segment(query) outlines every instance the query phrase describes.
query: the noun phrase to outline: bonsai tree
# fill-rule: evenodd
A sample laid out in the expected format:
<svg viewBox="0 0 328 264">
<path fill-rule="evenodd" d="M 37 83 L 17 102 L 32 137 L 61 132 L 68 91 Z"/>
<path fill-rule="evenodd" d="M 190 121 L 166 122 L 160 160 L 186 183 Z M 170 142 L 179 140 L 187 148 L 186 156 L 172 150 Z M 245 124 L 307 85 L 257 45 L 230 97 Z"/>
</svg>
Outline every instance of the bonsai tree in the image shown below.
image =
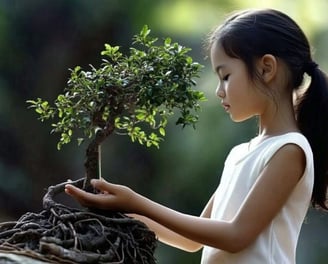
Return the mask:
<svg viewBox="0 0 328 264">
<path fill-rule="evenodd" d="M 190 49 L 182 46 L 177 43 L 172 43 L 170 38 L 165 39 L 163 45 L 155 46 L 157 39 L 150 36 L 150 29 L 145 25 L 140 34 L 135 36 L 133 45 L 141 48 L 130 47 L 130 56 L 124 56 L 120 51 L 119 47 L 105 44 L 105 50 L 101 52 L 104 57 L 100 68 L 91 67 L 91 71 L 84 71 L 78 66 L 73 69 L 64 94 L 60 94 L 55 101 L 55 105 L 51 106 L 48 102 L 40 98 L 28 101 L 30 105 L 40 116 L 40 120 L 55 119 L 52 132 L 59 133 L 61 137 L 56 148 L 60 149 L 64 144 L 70 143 L 76 133 L 78 144 L 81 144 L 87 137 L 92 139 L 87 148 L 85 167 L 86 171 L 85 188 L 89 187 L 90 179 L 101 177 L 101 171 L 98 162 L 101 143 L 110 135 L 115 132 L 121 135 L 128 135 L 132 141 L 144 144 L 148 147 L 153 146 L 159 147 L 160 142 L 165 134 L 165 128 L 168 121 L 168 117 L 178 110 L 180 115 L 176 122 L 177 124 L 194 126 L 198 119 L 196 112 L 200 109 L 199 102 L 205 99 L 203 93 L 192 88 L 195 83 L 194 78 L 197 77 L 202 66 L 186 54 Z"/>
<path fill-rule="evenodd" d="M 101 52 L 103 59 L 99 68 L 92 66 L 87 72 L 78 66 L 71 70 L 71 74 L 63 94 L 59 94 L 53 105 L 40 98 L 28 101 L 30 107 L 35 109 L 41 121 L 52 120 L 52 132 L 61 135 L 56 148 L 61 149 L 63 145 L 69 143 L 74 139 L 80 144 L 85 141 L 89 141 L 86 151 L 85 170 L 85 177 L 72 183 L 94 193 L 89 180 L 101 177 L 100 146 L 112 134 L 128 135 L 132 141 L 149 147 L 154 146 L 158 148 L 165 135 L 165 129 L 170 116 L 177 112 L 178 116 L 175 123 L 183 126 L 190 125 L 194 127 L 198 119 L 197 112 L 200 108 L 199 103 L 205 99 L 203 93 L 192 88 L 202 66 L 192 60 L 188 53 L 190 49 L 173 42 L 167 37 L 161 45 L 156 45 L 158 39 L 150 36 L 150 29 L 145 25 L 139 34 L 135 35 L 128 55 L 123 55 L 118 46 L 105 45 L 105 50 Z M 65 182 L 54 186 L 50 186 L 43 200 L 44 211 L 39 214 L 26 214 L 20 221 L 0 224 L 0 240 L 2 247 L 19 243 L 24 249 L 28 248 L 50 259 L 71 260 L 80 263 L 110 263 L 124 260 L 124 263 L 155 263 L 152 254 L 155 248 L 155 236 L 141 223 L 117 212 L 103 212 L 90 208 L 88 211 L 70 208 L 54 201 L 52 196 L 64 190 Z M 32 219 L 42 232 L 19 228 Z M 46 228 L 42 223 L 51 218 L 54 223 Z"/>
</svg>

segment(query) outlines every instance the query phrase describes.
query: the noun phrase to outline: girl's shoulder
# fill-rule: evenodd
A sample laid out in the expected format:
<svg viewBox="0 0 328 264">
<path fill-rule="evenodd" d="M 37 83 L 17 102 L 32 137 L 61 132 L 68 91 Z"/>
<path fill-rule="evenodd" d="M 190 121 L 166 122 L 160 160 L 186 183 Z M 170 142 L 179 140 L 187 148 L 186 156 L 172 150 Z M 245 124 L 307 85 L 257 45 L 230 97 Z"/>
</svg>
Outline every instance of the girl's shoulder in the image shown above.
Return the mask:
<svg viewBox="0 0 328 264">
<path fill-rule="evenodd" d="M 308 141 L 304 135 L 298 132 L 290 132 L 288 133 L 271 137 L 267 139 L 258 145 L 258 150 L 257 154 L 263 161 L 266 165 L 271 159 L 280 149 L 286 145 L 290 144 L 294 144 L 303 150 L 304 154 L 306 158 L 306 166 L 307 170 L 312 171 L 313 169 L 313 155 L 311 147 Z"/>
<path fill-rule="evenodd" d="M 304 135 L 298 132 L 290 132 L 283 134 L 269 137 L 263 140 L 259 140 L 259 137 L 254 138 L 247 142 L 239 144 L 232 148 L 227 158 L 227 161 L 232 161 L 233 163 L 240 162 L 246 159 L 255 158 L 260 160 L 264 160 L 265 163 L 270 160 L 273 155 L 281 148 L 285 145 L 290 144 L 294 144 L 298 146 L 303 150 L 308 161 L 311 161 L 312 157 L 312 151 L 310 145 L 308 141 Z"/>
<path fill-rule="evenodd" d="M 268 145 L 269 147 L 278 149 L 287 144 L 294 144 L 298 146 L 303 149 L 306 155 L 307 153 L 312 154 L 311 148 L 309 143 L 305 136 L 302 134 L 298 132 L 289 132 L 287 133 L 269 138 L 268 139 Z"/>
<path fill-rule="evenodd" d="M 267 139 L 259 140 L 256 138 L 253 139 L 248 142 L 249 147 L 250 151 L 258 148 L 278 148 L 283 146 L 287 144 L 293 144 L 297 145 L 303 149 L 306 152 L 311 149 L 310 145 L 308 141 L 304 135 L 298 132 L 288 132 L 288 133 L 272 136 L 265 138 Z"/>
</svg>

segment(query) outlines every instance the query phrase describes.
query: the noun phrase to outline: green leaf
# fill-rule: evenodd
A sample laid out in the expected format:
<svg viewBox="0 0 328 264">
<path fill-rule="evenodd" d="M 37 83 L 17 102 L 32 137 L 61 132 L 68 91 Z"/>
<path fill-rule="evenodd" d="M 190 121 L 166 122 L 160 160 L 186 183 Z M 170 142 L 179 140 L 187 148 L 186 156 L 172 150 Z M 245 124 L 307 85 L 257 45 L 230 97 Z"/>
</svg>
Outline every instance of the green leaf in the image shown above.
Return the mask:
<svg viewBox="0 0 328 264">
<path fill-rule="evenodd" d="M 172 41 L 171 38 L 167 37 L 164 42 L 165 46 L 169 46 L 170 45 Z"/>
<path fill-rule="evenodd" d="M 163 136 L 165 136 L 165 132 L 166 133 L 164 128 L 162 127 L 159 128 L 159 133 Z"/>
<path fill-rule="evenodd" d="M 38 107 L 38 108 L 35 109 L 35 112 L 39 114 L 45 113 L 44 112 L 44 110 Z"/>
<path fill-rule="evenodd" d="M 150 30 L 147 25 L 144 25 L 140 33 L 141 37 L 145 38 L 146 37 L 150 34 Z"/>
</svg>

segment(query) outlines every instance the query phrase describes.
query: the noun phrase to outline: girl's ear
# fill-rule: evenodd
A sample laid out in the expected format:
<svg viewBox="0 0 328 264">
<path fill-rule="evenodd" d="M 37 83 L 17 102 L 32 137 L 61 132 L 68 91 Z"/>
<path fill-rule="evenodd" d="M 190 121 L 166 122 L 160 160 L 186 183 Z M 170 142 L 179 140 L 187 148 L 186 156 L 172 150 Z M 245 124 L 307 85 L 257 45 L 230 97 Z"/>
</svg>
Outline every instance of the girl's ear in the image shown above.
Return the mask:
<svg viewBox="0 0 328 264">
<path fill-rule="evenodd" d="M 265 54 L 265 55 L 261 57 L 258 61 L 258 70 L 261 76 L 263 81 L 268 84 L 269 83 L 275 78 L 277 71 L 277 61 L 276 57 L 270 54 Z"/>
</svg>

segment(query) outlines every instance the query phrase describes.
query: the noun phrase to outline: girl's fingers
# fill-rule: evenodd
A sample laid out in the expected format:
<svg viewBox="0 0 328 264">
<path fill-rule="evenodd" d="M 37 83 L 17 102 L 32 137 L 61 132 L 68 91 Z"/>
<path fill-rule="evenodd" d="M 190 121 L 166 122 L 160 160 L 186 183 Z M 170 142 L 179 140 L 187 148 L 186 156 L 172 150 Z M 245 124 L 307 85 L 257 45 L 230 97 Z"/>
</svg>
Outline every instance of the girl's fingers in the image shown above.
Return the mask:
<svg viewBox="0 0 328 264">
<path fill-rule="evenodd" d="M 113 189 L 111 184 L 102 180 L 92 180 L 91 183 L 96 189 L 102 192 L 101 194 L 95 194 L 87 192 L 83 190 L 72 185 L 68 184 L 65 187 L 65 192 L 69 195 L 76 199 L 82 206 L 89 207 L 93 207 L 101 209 L 113 209 L 114 205 L 112 202 L 114 196 L 109 193 L 113 193 Z"/>
<path fill-rule="evenodd" d="M 110 193 L 112 189 L 113 191 L 114 184 L 111 184 L 104 180 L 92 179 L 91 182 L 92 186 L 96 189 L 103 192 L 107 192 Z"/>
<path fill-rule="evenodd" d="M 76 199 L 80 204 L 87 207 L 91 207 L 95 205 L 97 203 L 95 197 L 96 195 L 86 192 L 85 191 L 74 186 L 69 184 L 68 183 L 65 187 L 65 192 Z"/>
<path fill-rule="evenodd" d="M 120 194 L 122 190 L 122 188 L 125 188 L 121 185 L 113 184 L 106 181 L 102 179 L 100 180 L 96 179 L 92 179 L 91 181 L 91 185 L 96 189 L 103 193 L 115 195 Z"/>
<path fill-rule="evenodd" d="M 89 199 L 93 197 L 94 195 L 70 184 L 67 184 L 65 187 L 65 192 L 70 195 L 80 199 Z M 91 179 L 91 183 L 94 188 L 102 192 L 109 193 L 111 184 L 108 183 L 102 180 L 97 180 L 93 179 L 92 181 Z"/>
<path fill-rule="evenodd" d="M 83 195 L 83 190 L 80 189 L 70 184 L 66 184 L 65 187 L 65 193 L 66 193 L 71 196 L 73 197 L 81 203 L 83 199 L 84 193 Z"/>
<path fill-rule="evenodd" d="M 92 179 L 91 183 L 94 188 L 101 192 L 97 194 L 90 193 L 69 184 L 65 185 L 65 192 L 73 197 L 82 205 L 86 207 L 93 207 L 101 209 L 121 210 L 125 211 L 127 210 L 131 210 L 131 204 L 133 193 L 128 187 L 120 185 L 112 184 L 104 180 L 98 180 Z"/>
<path fill-rule="evenodd" d="M 65 191 L 66 193 L 75 197 L 77 197 L 82 194 L 81 193 L 82 190 L 70 184 L 66 184 L 65 187 Z"/>
</svg>

